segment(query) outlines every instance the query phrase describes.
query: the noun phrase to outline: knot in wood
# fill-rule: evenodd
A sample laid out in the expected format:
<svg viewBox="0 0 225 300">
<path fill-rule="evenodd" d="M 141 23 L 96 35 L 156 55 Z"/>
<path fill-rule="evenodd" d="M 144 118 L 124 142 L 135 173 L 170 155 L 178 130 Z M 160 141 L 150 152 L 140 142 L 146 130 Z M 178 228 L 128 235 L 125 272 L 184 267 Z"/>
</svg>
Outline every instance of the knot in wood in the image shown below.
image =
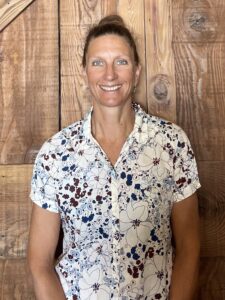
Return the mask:
<svg viewBox="0 0 225 300">
<path fill-rule="evenodd" d="M 151 96 L 152 97 L 160 104 L 168 104 L 171 98 L 172 88 L 170 77 L 166 74 L 158 74 L 151 78 L 149 85 L 149 89 Z"/>
<path fill-rule="evenodd" d="M 207 41 L 216 39 L 218 23 L 218 19 L 216 10 L 197 7 L 195 8 L 189 8 L 184 11 L 184 27 L 185 31 L 189 37 L 194 40 L 198 42 Z"/>
<path fill-rule="evenodd" d="M 157 100 L 162 101 L 166 100 L 168 95 L 168 88 L 166 84 L 161 80 L 159 80 L 155 85 L 153 90 L 154 94 L 154 96 L 155 96 Z"/>
<path fill-rule="evenodd" d="M 189 20 L 190 26 L 192 29 L 197 31 L 201 31 L 205 30 L 205 26 L 207 19 L 207 17 L 206 16 L 201 14 L 197 12 L 195 13 L 194 13 L 190 16 Z"/>
</svg>

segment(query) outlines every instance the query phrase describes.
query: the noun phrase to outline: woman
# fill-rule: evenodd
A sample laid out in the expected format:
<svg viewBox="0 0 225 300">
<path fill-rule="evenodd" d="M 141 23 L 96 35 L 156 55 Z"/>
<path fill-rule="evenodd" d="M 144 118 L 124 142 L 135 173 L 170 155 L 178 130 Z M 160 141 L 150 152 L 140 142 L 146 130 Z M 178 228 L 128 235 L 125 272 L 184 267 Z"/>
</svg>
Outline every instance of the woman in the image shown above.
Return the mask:
<svg viewBox="0 0 225 300">
<path fill-rule="evenodd" d="M 59 132 L 44 144 L 36 160 L 32 184 L 31 198 L 34 201 L 28 251 L 28 258 L 37 298 L 42 300 L 81 299 L 95 299 L 99 300 L 116 299 L 152 299 L 188 300 L 192 299 L 196 282 L 199 251 L 198 218 L 197 200 L 195 190 L 200 187 L 194 156 L 187 137 L 179 127 L 157 117 L 147 115 L 133 100 L 134 92 L 139 79 L 141 69 L 134 39 L 119 16 L 108 16 L 100 21 L 98 25 L 91 29 L 86 39 L 83 57 L 84 76 L 92 98 L 92 109 L 83 120 L 75 123 Z M 61 223 L 64 231 L 63 254 L 54 268 L 54 257 Z M 175 257 L 173 261 L 172 234 L 175 242 Z"/>
</svg>

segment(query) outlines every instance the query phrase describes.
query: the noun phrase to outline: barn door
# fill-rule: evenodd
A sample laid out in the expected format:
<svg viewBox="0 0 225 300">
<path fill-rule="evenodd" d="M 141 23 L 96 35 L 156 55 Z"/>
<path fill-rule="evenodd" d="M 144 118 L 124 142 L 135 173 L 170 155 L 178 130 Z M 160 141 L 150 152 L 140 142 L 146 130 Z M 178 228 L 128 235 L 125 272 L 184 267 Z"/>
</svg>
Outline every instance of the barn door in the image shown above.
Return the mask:
<svg viewBox="0 0 225 300">
<path fill-rule="evenodd" d="M 29 195 L 31 173 L 34 159 L 43 142 L 60 129 L 81 118 L 91 105 L 82 79 L 81 57 L 82 53 L 82 41 L 90 25 L 94 23 L 107 14 L 116 13 L 120 14 L 132 29 L 136 37 L 142 64 L 142 75 L 137 94 L 137 100 L 147 111 L 175 122 L 182 126 L 189 136 L 197 157 L 202 187 L 199 193 L 199 202 L 201 218 L 201 263 L 198 300 L 225 300 L 225 161 L 225 24 L 224 20 L 225 4 L 223 0 L 67 0 L 60 1 L 46 0 L 14 0 L 8 1 L 0 0 L 0 77 L 0 298 L 5 300 L 18 299 L 34 299 L 33 293 L 25 262 L 29 221 L 31 206 Z"/>
<path fill-rule="evenodd" d="M 31 1 L 0 1 L 0 47 L 0 299 L 4 300 L 21 299 L 34 299 L 29 276 L 27 275 L 26 262 L 26 250 L 31 204 L 29 198 L 30 182 L 33 160 L 43 141 L 59 129 L 59 75 L 58 30 L 58 6 L 57 1 L 49 0 L 39 0 L 26 7 Z M 12 20 L 19 14 L 16 19 Z"/>
</svg>

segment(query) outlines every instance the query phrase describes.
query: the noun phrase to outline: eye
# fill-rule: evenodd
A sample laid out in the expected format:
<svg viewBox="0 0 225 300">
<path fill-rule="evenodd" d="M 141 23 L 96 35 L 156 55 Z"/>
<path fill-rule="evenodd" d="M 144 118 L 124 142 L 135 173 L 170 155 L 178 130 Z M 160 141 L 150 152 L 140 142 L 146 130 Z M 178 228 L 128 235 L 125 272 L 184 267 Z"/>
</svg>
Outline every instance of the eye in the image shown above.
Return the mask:
<svg viewBox="0 0 225 300">
<path fill-rule="evenodd" d="M 129 62 L 125 59 L 118 59 L 117 62 L 118 65 L 127 65 L 128 63 Z"/>
<path fill-rule="evenodd" d="M 99 59 L 94 60 L 92 62 L 92 66 L 102 66 L 103 65 L 103 61 Z"/>
</svg>

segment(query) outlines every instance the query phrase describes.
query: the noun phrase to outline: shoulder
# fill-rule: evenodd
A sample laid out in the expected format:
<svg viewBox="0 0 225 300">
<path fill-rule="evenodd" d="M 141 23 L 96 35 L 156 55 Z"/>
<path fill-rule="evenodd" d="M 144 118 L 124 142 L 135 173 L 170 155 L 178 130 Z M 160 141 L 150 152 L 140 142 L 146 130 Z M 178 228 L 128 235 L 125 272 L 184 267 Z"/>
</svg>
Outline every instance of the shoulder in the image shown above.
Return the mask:
<svg viewBox="0 0 225 300">
<path fill-rule="evenodd" d="M 39 161 L 43 161 L 47 162 L 48 160 L 48 165 L 52 160 L 56 160 L 58 159 L 63 160 L 63 156 L 67 154 L 69 152 L 73 152 L 78 140 L 80 141 L 84 139 L 83 130 L 83 126 L 84 120 L 80 120 L 76 122 L 63 129 L 55 134 L 46 141 L 45 141 L 40 150 L 36 158 L 36 164 L 38 160 Z"/>
<path fill-rule="evenodd" d="M 164 143 L 171 143 L 174 145 L 180 145 L 180 144 L 185 142 L 189 143 L 189 140 L 186 133 L 185 132 L 180 126 L 170 121 L 160 117 L 150 114 L 146 113 L 145 111 L 141 110 L 143 126 L 148 128 L 146 128 L 146 129 L 151 137 L 155 138 L 156 141 L 160 141 Z"/>
</svg>

